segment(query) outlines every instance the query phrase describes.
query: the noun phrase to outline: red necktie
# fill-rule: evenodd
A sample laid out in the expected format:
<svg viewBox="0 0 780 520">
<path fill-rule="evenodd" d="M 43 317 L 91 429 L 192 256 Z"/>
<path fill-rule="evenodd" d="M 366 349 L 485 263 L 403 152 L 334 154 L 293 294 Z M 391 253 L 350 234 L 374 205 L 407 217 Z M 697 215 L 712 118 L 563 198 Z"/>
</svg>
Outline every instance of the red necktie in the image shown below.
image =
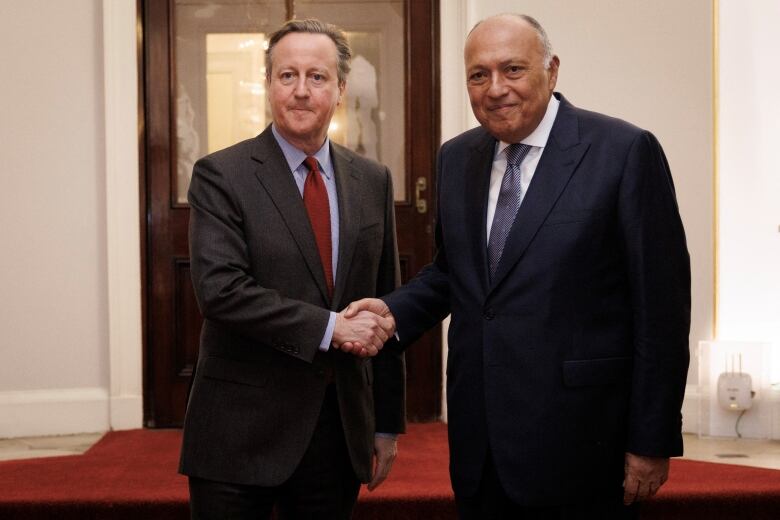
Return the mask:
<svg viewBox="0 0 780 520">
<path fill-rule="evenodd" d="M 328 290 L 328 295 L 332 297 L 333 289 L 332 248 L 330 214 L 328 193 L 320 172 L 317 160 L 310 156 L 303 160 L 309 171 L 304 184 L 303 200 L 308 214 L 323 267 Z"/>
</svg>

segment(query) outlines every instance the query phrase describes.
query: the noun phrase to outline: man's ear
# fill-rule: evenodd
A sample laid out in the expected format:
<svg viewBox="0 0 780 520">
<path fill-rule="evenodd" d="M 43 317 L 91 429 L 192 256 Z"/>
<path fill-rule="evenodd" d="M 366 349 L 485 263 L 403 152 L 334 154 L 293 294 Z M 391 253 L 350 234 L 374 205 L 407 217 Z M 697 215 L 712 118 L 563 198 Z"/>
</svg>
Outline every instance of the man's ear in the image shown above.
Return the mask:
<svg viewBox="0 0 780 520">
<path fill-rule="evenodd" d="M 555 89 L 557 82 L 558 73 L 560 61 L 557 55 L 554 55 L 551 59 L 549 67 L 549 80 L 548 84 L 549 90 L 552 93 Z"/>
<path fill-rule="evenodd" d="M 346 93 L 346 90 L 347 86 L 346 81 L 339 83 L 339 94 L 337 102 L 337 106 L 340 105 Z"/>
</svg>

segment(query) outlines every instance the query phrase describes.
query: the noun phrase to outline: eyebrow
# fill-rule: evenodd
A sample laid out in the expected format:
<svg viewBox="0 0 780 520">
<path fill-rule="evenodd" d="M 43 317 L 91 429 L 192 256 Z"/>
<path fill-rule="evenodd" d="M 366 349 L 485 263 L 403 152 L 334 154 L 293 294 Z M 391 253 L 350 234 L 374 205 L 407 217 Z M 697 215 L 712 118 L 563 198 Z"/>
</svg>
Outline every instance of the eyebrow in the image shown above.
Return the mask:
<svg viewBox="0 0 780 520">
<path fill-rule="evenodd" d="M 510 65 L 528 65 L 530 61 L 530 60 L 522 58 L 513 58 L 499 63 L 499 66 L 503 66 L 502 67 Z"/>
<path fill-rule="evenodd" d="M 509 65 L 516 65 L 527 66 L 530 62 L 530 60 L 523 58 L 513 58 L 505 60 L 498 63 L 498 67 L 501 68 L 505 67 Z M 473 65 L 467 68 L 467 72 L 475 70 L 487 69 L 491 67 L 481 62 Z"/>
</svg>

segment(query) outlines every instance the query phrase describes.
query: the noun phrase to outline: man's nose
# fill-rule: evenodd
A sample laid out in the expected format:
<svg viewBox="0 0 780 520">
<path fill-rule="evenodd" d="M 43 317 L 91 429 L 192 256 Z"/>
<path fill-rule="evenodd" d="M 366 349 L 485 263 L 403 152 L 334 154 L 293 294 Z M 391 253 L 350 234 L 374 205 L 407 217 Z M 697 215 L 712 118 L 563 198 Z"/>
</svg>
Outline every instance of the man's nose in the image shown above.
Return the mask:
<svg viewBox="0 0 780 520">
<path fill-rule="evenodd" d="M 307 79 L 304 75 L 300 75 L 297 79 L 294 85 L 294 95 L 297 97 L 307 97 L 309 92 L 308 90 Z"/>
<path fill-rule="evenodd" d="M 490 75 L 488 89 L 487 94 L 492 97 L 500 97 L 506 94 L 507 90 L 507 85 L 504 78 L 498 73 L 494 73 Z"/>
</svg>

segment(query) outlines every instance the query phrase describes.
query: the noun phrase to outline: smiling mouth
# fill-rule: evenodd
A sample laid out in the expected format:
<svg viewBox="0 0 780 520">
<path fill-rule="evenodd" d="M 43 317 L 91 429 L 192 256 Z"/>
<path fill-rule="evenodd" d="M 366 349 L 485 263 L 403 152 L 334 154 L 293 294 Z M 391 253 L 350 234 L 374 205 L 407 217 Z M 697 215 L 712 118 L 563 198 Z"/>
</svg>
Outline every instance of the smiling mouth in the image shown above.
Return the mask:
<svg viewBox="0 0 780 520">
<path fill-rule="evenodd" d="M 514 108 L 518 105 L 514 104 L 500 104 L 502 105 L 498 105 L 490 106 L 488 107 L 488 111 L 495 112 L 505 111 Z"/>
</svg>

